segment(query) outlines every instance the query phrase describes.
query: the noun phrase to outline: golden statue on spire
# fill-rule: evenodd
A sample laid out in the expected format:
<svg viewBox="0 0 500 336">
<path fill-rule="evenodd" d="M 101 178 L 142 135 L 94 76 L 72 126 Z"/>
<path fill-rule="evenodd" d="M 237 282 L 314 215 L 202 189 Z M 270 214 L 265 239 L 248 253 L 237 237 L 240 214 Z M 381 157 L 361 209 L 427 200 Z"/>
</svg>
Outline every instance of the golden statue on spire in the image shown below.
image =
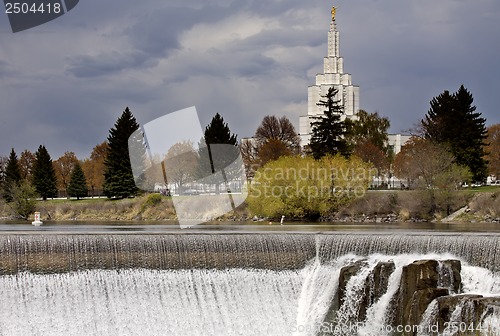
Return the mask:
<svg viewBox="0 0 500 336">
<path fill-rule="evenodd" d="M 331 11 L 332 17 L 332 21 L 335 21 L 336 12 L 336 8 L 337 7 L 333 6 Z"/>
</svg>

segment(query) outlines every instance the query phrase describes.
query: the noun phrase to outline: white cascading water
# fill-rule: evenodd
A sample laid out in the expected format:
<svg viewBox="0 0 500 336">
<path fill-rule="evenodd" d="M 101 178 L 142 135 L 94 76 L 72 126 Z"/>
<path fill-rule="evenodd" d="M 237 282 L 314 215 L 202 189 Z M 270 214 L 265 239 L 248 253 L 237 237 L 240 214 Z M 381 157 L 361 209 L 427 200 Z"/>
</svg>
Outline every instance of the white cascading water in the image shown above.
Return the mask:
<svg viewBox="0 0 500 336">
<path fill-rule="evenodd" d="M 431 325 L 435 323 L 435 317 L 438 315 L 439 311 L 438 302 L 434 299 L 428 306 L 426 310 L 422 316 L 422 320 L 420 324 L 420 328 L 424 329 Z M 426 336 L 429 334 L 425 332 L 420 332 L 420 336 Z"/>
<path fill-rule="evenodd" d="M 0 313 L 0 335 L 10 336 L 19 335 L 252 335 L 316 335 L 327 313 L 338 286 L 338 276 L 341 268 L 359 260 L 365 260 L 361 269 L 346 285 L 346 300 L 337 313 L 337 320 L 346 323 L 353 322 L 354 313 L 358 308 L 362 285 L 373 268 L 379 261 L 394 261 L 396 268 L 389 279 L 388 291 L 368 309 L 364 327 L 358 330 L 358 335 L 383 336 L 380 327 L 384 325 L 390 300 L 397 290 L 403 266 L 420 259 L 451 259 L 446 255 L 406 255 L 392 256 L 374 255 L 367 258 L 348 255 L 326 264 L 321 264 L 317 258 L 300 271 L 283 270 L 279 271 L 240 269 L 214 270 L 157 270 L 134 269 L 128 270 L 91 270 L 61 274 L 40 275 L 28 273 L 0 276 L 0 295 L 2 306 Z M 488 270 L 464 264 L 462 270 L 464 293 L 500 294 L 500 278 Z M 492 315 L 484 323 L 498 323 L 498 316 Z M 332 335 L 346 335 L 340 331 L 333 331 Z"/>
<path fill-rule="evenodd" d="M 464 301 L 458 303 L 451 314 L 448 326 L 452 326 L 443 331 L 439 336 L 455 336 L 466 333 L 470 331 L 471 334 L 477 333 L 489 336 L 500 335 L 500 307 L 496 307 L 493 312 L 485 312 L 476 324 L 463 322 L 462 317 L 464 310 L 470 309 Z M 464 294 L 476 294 L 486 296 L 500 296 L 500 275 L 494 273 L 487 269 L 468 265 L 462 261 L 462 266 L 461 275 Z M 427 308 L 423 315 L 421 326 L 422 330 L 426 330 L 426 327 L 436 323 L 435 318 L 437 314 L 437 302 L 433 301 Z M 420 332 L 417 336 L 434 336 L 436 335 L 428 332 Z"/>
<path fill-rule="evenodd" d="M 368 308 L 366 320 L 363 323 L 358 330 L 362 335 L 371 336 L 375 336 L 380 334 L 380 331 L 386 326 L 387 310 L 391 300 L 396 293 L 399 287 L 400 278 L 402 273 L 401 256 L 399 256 L 397 260 L 387 258 L 383 261 L 392 260 L 395 264 L 395 271 L 390 275 L 386 293 L 383 294 L 378 301 Z M 409 259 L 408 264 L 412 262 L 413 258 Z"/>
<path fill-rule="evenodd" d="M 295 323 L 297 304 L 301 283 L 300 274 L 295 271 L 273 271 L 232 269 L 223 271 L 209 270 L 157 271 L 136 269 L 118 271 L 96 270 L 65 274 L 37 275 L 26 273 L 0 277 L 0 294 L 2 306 L 0 310 L 0 335 L 10 336 L 19 335 L 210 335 L 281 335 Z"/>
<path fill-rule="evenodd" d="M 498 238 L 485 235 L 458 236 L 356 235 L 258 235 L 98 236 L 0 236 L 0 275 L 0 321 L 0 336 L 31 335 L 215 335 L 292 335 L 296 336 L 335 335 L 383 336 L 391 333 L 382 331 L 387 325 L 391 301 L 398 291 L 403 267 L 416 260 L 431 259 L 440 260 L 457 259 L 462 261 L 461 275 L 464 294 L 500 295 L 500 244 Z M 367 278 L 379 262 L 394 262 L 394 270 L 389 276 L 385 292 L 367 307 L 363 322 L 356 320 Z M 335 321 L 347 324 L 361 322 L 354 333 L 329 329 L 333 324 L 324 322 L 331 317 L 332 304 L 339 289 L 339 275 L 342 268 L 359 263 L 359 270 L 345 283 L 344 292 L 346 298 L 335 311 Z M 491 335 L 499 335 L 500 308 L 484 318 L 483 325 L 490 326 Z M 423 315 L 422 325 L 433 323 L 437 307 L 434 300 Z M 453 273 L 446 264 L 440 263 L 439 271 L 449 276 Z M 47 261 L 49 274 L 33 274 L 26 270 L 43 271 Z M 450 287 L 450 280 L 440 279 L 440 286 Z M 148 268 L 167 268 L 171 264 L 180 269 L 144 269 L 141 265 Z M 460 305 L 452 318 L 459 319 Z M 220 267 L 230 262 L 227 268 Z"/>
<path fill-rule="evenodd" d="M 308 336 L 317 334 L 319 326 L 323 322 L 339 284 L 339 275 L 342 267 L 352 264 L 358 257 L 351 255 L 346 255 L 331 263 L 320 263 L 319 258 L 315 258 L 312 263 L 308 264 L 301 272 L 303 281 L 299 299 L 297 306 L 297 315 L 296 322 L 292 329 L 294 335 Z"/>
</svg>

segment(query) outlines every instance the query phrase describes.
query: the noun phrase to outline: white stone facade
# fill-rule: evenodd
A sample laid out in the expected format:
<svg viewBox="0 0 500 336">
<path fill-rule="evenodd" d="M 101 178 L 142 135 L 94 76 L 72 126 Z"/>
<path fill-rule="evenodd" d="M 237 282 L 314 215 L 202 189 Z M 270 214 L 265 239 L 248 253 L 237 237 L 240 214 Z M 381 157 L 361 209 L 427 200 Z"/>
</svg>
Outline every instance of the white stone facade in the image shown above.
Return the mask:
<svg viewBox="0 0 500 336">
<path fill-rule="evenodd" d="M 328 93 L 329 88 L 333 87 L 338 90 L 336 99 L 340 100 L 340 104 L 344 106 L 344 114 L 342 118 L 355 118 L 359 110 L 359 87 L 352 84 L 351 74 L 344 73 L 343 59 L 340 55 L 339 49 L 340 45 L 339 34 L 336 27 L 335 19 L 333 16 L 328 35 L 328 56 L 324 58 L 324 72 L 316 75 L 316 83 L 308 88 L 308 108 L 307 115 L 299 117 L 299 132 L 301 139 L 301 147 L 309 144 L 311 133 L 310 123 L 314 121 L 313 117 L 322 115 L 324 112 L 324 107 L 317 105 L 321 98 Z"/>
<path fill-rule="evenodd" d="M 402 147 L 410 140 L 411 136 L 412 135 L 393 134 L 389 134 L 388 137 L 388 144 L 387 144 L 392 150 L 395 155 L 399 153 L 400 152 Z"/>
</svg>

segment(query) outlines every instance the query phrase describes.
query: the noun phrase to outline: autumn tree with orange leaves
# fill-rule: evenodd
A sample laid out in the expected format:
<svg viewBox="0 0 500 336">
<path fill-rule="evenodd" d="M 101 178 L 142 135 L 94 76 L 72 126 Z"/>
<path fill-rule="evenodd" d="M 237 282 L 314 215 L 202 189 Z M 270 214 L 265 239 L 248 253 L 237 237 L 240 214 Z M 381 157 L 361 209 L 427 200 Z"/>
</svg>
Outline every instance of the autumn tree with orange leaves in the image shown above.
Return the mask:
<svg viewBox="0 0 500 336">
<path fill-rule="evenodd" d="M 500 124 L 496 124 L 489 127 L 487 131 L 487 137 L 486 142 L 488 145 L 487 151 L 488 153 L 486 157 L 488 162 L 488 166 L 489 174 L 494 176 L 498 179 L 500 179 Z"/>
<path fill-rule="evenodd" d="M 102 191 L 102 187 L 104 182 L 104 168 L 105 170 L 104 162 L 106 155 L 108 146 L 106 140 L 102 143 L 97 145 L 93 148 L 90 157 L 82 161 L 82 168 L 84 172 L 89 190 L 90 190 L 91 196 L 100 196 Z"/>
</svg>

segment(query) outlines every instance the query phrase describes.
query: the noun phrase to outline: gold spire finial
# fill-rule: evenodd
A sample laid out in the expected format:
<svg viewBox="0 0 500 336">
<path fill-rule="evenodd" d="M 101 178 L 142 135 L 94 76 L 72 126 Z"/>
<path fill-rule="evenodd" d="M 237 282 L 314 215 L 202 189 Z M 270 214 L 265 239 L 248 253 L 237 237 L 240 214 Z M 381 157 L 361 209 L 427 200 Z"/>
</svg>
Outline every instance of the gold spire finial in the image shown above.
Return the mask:
<svg viewBox="0 0 500 336">
<path fill-rule="evenodd" d="M 337 7 L 333 6 L 331 11 L 332 17 L 332 21 L 335 21 L 336 12 L 336 8 Z"/>
</svg>

